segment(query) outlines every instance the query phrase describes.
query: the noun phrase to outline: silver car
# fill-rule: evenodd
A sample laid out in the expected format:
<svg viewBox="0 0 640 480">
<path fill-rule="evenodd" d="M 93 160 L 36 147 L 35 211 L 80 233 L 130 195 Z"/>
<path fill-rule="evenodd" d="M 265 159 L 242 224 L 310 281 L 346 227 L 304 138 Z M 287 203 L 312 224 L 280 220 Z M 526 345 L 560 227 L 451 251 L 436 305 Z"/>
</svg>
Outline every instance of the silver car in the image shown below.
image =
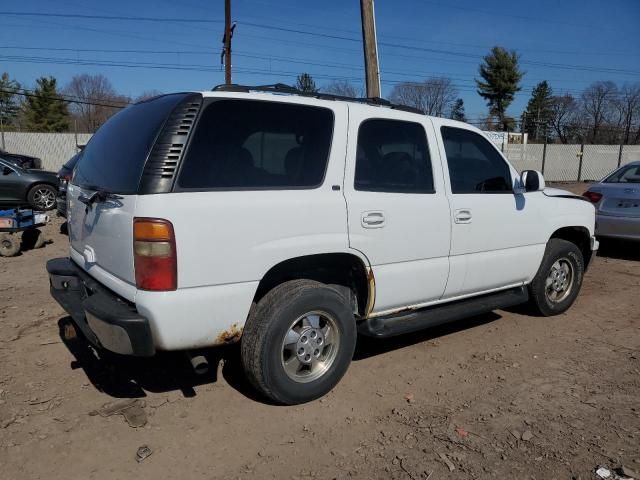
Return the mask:
<svg viewBox="0 0 640 480">
<path fill-rule="evenodd" d="M 596 209 L 596 235 L 600 237 L 608 237 L 640 241 L 640 161 L 636 161 L 620 167 L 600 182 L 593 184 L 589 190 L 582 195 L 592 202 Z"/>
</svg>

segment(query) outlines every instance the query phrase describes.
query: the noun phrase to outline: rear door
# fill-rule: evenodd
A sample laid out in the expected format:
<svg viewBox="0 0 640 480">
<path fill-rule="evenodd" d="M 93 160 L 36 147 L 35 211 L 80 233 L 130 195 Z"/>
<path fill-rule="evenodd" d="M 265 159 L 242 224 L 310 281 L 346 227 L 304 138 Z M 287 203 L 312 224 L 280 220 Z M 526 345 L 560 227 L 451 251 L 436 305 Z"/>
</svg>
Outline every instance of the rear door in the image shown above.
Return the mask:
<svg viewBox="0 0 640 480">
<path fill-rule="evenodd" d="M 187 94 L 174 94 L 160 97 L 133 105 L 114 115 L 94 135 L 84 150 L 82 161 L 78 164 L 68 188 L 68 220 L 72 259 L 98 280 L 132 302 L 136 293 L 133 257 L 133 224 L 140 181 L 150 150 L 169 115 Z"/>
<path fill-rule="evenodd" d="M 349 106 L 349 141 L 344 189 L 348 208 L 349 245 L 367 255 L 372 266 L 376 284 L 375 313 L 438 300 L 444 292 L 449 271 L 450 225 L 449 207 L 444 188 L 434 133 L 429 119 L 416 116 L 407 122 L 407 115 L 396 111 L 367 107 Z M 383 114 L 376 118 L 371 118 L 372 111 Z"/>
<path fill-rule="evenodd" d="M 8 162 L 0 161 L 0 202 L 6 205 L 11 204 L 15 204 L 26 201 L 26 184 L 21 177 L 20 169 L 14 166 Z"/>
</svg>

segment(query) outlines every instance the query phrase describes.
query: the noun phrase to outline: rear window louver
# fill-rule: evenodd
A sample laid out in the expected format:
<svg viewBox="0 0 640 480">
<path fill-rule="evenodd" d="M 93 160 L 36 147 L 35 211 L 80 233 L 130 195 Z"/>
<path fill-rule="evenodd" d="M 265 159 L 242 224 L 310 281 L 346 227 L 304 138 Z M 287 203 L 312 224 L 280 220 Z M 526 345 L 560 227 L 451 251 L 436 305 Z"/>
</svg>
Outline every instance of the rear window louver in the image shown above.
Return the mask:
<svg viewBox="0 0 640 480">
<path fill-rule="evenodd" d="M 192 128 L 196 121 L 202 102 L 202 97 L 198 95 L 191 95 L 178 105 L 167 119 L 150 153 L 143 172 L 139 192 L 140 194 L 163 193 L 170 192 L 173 184 L 174 178 L 185 150 Z"/>
</svg>

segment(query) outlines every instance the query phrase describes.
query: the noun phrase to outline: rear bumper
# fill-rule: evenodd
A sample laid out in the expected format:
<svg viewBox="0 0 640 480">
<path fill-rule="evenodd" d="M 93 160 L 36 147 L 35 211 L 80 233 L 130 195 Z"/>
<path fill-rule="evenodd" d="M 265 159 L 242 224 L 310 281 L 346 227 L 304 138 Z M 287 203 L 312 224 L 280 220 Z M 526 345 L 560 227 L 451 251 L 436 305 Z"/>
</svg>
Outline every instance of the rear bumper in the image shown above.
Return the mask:
<svg viewBox="0 0 640 480">
<path fill-rule="evenodd" d="M 595 235 L 590 236 L 590 249 L 592 253 L 589 259 L 589 261 L 585 268 L 587 268 L 592 264 L 597 254 L 598 249 L 600 244 Z"/>
<path fill-rule="evenodd" d="M 640 218 L 611 216 L 601 214 L 596 216 L 596 235 L 600 237 L 606 237 L 617 238 L 640 241 Z"/>
<path fill-rule="evenodd" d="M 152 334 L 148 319 L 138 313 L 134 306 L 93 279 L 68 258 L 57 258 L 47 261 L 47 270 L 49 275 L 51 295 L 69 314 L 91 344 L 119 354 L 148 357 L 156 354 Z"/>
</svg>

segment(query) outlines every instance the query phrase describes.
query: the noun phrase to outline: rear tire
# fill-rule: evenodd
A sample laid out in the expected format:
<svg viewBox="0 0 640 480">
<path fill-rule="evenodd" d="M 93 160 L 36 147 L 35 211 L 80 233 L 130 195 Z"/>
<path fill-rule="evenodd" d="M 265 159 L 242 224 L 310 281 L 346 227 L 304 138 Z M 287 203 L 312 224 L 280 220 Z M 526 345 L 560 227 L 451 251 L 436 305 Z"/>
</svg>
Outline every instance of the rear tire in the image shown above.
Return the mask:
<svg viewBox="0 0 640 480">
<path fill-rule="evenodd" d="M 561 314 L 571 307 L 578 295 L 582 284 L 584 273 L 584 260 L 580 249 L 573 243 L 562 239 L 552 238 L 548 243 L 540 268 L 529 287 L 530 299 L 529 304 L 537 313 L 543 316 L 551 316 Z"/>
<path fill-rule="evenodd" d="M 36 228 L 37 229 L 31 229 L 25 230 L 22 234 L 22 248 L 26 250 L 31 249 L 37 249 L 43 247 L 45 243 L 45 237 L 42 231 Z"/>
<path fill-rule="evenodd" d="M 276 403 L 289 405 L 303 403 L 322 397 L 336 385 L 345 373 L 352 359 L 357 338 L 354 316 L 347 301 L 337 290 L 319 282 L 308 280 L 294 280 L 282 284 L 269 291 L 254 307 L 244 329 L 241 344 L 242 363 L 248 379 L 257 390 Z"/>
<path fill-rule="evenodd" d="M 20 250 L 20 242 L 17 235 L 12 234 L 8 233 L 3 233 L 5 234 L 0 234 L 0 256 L 11 257 L 17 255 Z"/>
<path fill-rule="evenodd" d="M 55 208 L 56 204 L 57 189 L 51 185 L 47 184 L 37 184 L 30 189 L 27 196 L 27 200 L 31 207 L 36 210 L 45 211 Z"/>
</svg>

